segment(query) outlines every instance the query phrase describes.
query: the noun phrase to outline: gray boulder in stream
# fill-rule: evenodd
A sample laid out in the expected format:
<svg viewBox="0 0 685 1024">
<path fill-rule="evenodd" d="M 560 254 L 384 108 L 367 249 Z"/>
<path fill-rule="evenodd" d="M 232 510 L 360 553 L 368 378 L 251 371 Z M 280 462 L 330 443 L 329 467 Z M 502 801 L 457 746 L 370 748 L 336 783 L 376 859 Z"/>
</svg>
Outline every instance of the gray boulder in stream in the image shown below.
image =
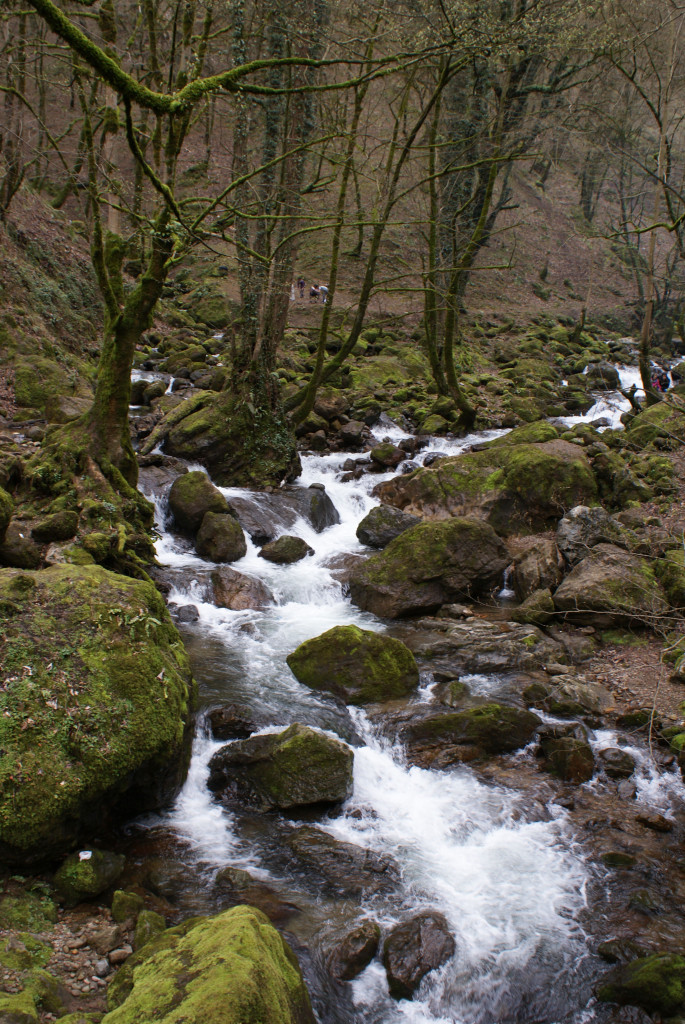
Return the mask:
<svg viewBox="0 0 685 1024">
<path fill-rule="evenodd" d="M 356 535 L 361 543 L 377 548 L 383 548 L 403 532 L 422 521 L 419 517 L 411 515 L 389 505 L 379 505 L 374 508 L 362 519 L 357 528 Z"/>
<path fill-rule="evenodd" d="M 442 521 L 421 523 L 403 532 L 381 552 L 360 565 L 349 578 L 352 601 L 361 608 L 382 617 L 393 618 L 435 611 L 443 604 L 467 597 L 485 595 L 501 584 L 503 573 L 510 560 L 504 543 L 487 523 L 465 518 L 454 518 Z"/>
<path fill-rule="evenodd" d="M 317 888 L 322 882 L 328 890 L 337 895 L 355 897 L 388 891 L 394 889 L 399 879 L 399 868 L 390 856 L 378 854 L 369 849 L 338 840 L 321 829 L 309 826 L 303 826 L 294 830 L 286 839 L 286 843 L 296 858 L 306 869 L 308 879 L 313 873 L 317 878 Z"/>
<path fill-rule="evenodd" d="M 314 554 L 313 550 L 301 537 L 285 535 L 264 545 L 259 553 L 259 557 L 276 564 L 292 564 Z"/>
<path fill-rule="evenodd" d="M 231 507 L 243 527 L 255 544 L 261 545 L 269 542 L 294 526 L 298 519 L 303 518 L 318 533 L 340 522 L 340 516 L 322 484 L 316 484 L 309 487 L 284 487 L 272 493 L 254 492 L 231 497 Z"/>
<path fill-rule="evenodd" d="M 425 911 L 392 929 L 384 942 L 383 959 L 391 995 L 397 999 L 410 999 L 425 975 L 445 963 L 455 953 L 455 943 L 445 916 L 435 911 Z"/>
<path fill-rule="evenodd" d="M 354 625 L 334 627 L 319 636 L 305 642 L 287 657 L 287 663 L 299 682 L 314 689 L 330 691 L 348 704 L 362 705 L 366 703 L 385 701 L 407 696 L 419 683 L 419 671 L 412 653 L 401 641 L 385 635 L 361 629 Z"/>
<path fill-rule="evenodd" d="M 218 514 L 210 511 L 205 514 L 196 539 L 196 549 L 200 555 L 212 561 L 225 563 L 235 561 L 245 556 L 247 549 L 245 537 L 239 523 L 231 516 L 227 514 Z"/>
<path fill-rule="evenodd" d="M 554 594 L 554 606 L 575 622 L 604 626 L 635 624 L 648 626 L 654 623 L 668 611 L 668 605 L 664 593 L 654 574 L 650 561 L 609 544 L 601 543 L 592 548 L 588 555 L 578 563 Z"/>
<path fill-rule="evenodd" d="M 353 752 L 345 743 L 301 724 L 295 723 L 282 732 L 255 736 L 221 747 L 209 761 L 208 789 L 266 810 L 287 809 L 312 805 L 341 803 L 350 795 L 352 790 Z"/>
</svg>

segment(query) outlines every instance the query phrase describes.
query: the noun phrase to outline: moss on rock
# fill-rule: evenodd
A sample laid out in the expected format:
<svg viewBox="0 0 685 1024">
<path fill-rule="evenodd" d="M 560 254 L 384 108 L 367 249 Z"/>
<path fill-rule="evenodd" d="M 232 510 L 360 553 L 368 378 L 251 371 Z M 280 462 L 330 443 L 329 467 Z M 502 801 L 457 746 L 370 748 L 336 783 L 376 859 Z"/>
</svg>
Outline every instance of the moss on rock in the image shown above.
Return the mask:
<svg viewBox="0 0 685 1024">
<path fill-rule="evenodd" d="M 214 562 L 226 563 L 235 561 L 245 556 L 247 549 L 245 537 L 242 528 L 236 519 L 229 515 L 208 511 L 204 516 L 196 540 L 196 546 L 198 553 Z"/>
<path fill-rule="evenodd" d="M 312 688 L 330 691 L 347 703 L 360 705 L 366 703 L 389 700 L 405 696 L 418 685 L 419 673 L 413 654 L 402 642 L 396 639 L 351 625 L 335 627 L 301 645 L 285 659 L 298 681 Z"/>
<path fill-rule="evenodd" d="M 54 901 L 46 896 L 41 896 L 31 892 L 26 892 L 19 896 L 7 895 L 0 898 L 0 928 L 38 932 L 45 930 L 57 922 L 57 910 Z"/>
<path fill-rule="evenodd" d="M 181 782 L 185 772 L 194 686 L 184 648 L 158 591 L 151 584 L 116 575 L 98 566 L 55 565 L 41 572 L 0 571 L 0 658 L 7 683 L 0 697 L 0 860 L 25 863 L 54 857 L 114 817 L 161 805 Z"/>
<path fill-rule="evenodd" d="M 143 908 L 144 904 L 143 898 L 136 893 L 120 890 L 116 890 L 113 895 L 111 909 L 113 920 L 118 923 L 122 923 L 126 921 L 135 919 Z"/>
<path fill-rule="evenodd" d="M 0 542 L 2 542 L 7 528 L 11 519 L 13 511 L 13 501 L 9 494 L 0 486 Z"/>
<path fill-rule="evenodd" d="M 33 997 L 30 992 L 24 991 L 17 994 L 11 994 L 0 992 L 0 1020 L 5 1024 L 38 1024 L 38 1014 Z"/>
<path fill-rule="evenodd" d="M 412 742 L 443 742 L 477 748 L 481 755 L 493 755 L 512 752 L 528 743 L 541 723 L 537 715 L 529 711 L 492 702 L 462 711 L 431 716 L 410 725 L 407 734 Z"/>
<path fill-rule="evenodd" d="M 227 499 L 212 483 L 207 474 L 201 471 L 191 471 L 180 476 L 174 481 L 169 491 L 168 502 L 176 524 L 180 530 L 194 535 L 200 528 L 206 513 L 228 514 L 229 506 Z"/>
<path fill-rule="evenodd" d="M 199 918 L 168 930 L 129 960 L 108 992 L 109 1011 L 102 1024 L 140 1024 L 155 1021 L 161 1024 L 240 1024 L 315 1024 L 306 988 L 292 950 L 260 910 L 239 905 L 212 918 Z"/>
<path fill-rule="evenodd" d="M 677 954 L 666 952 L 661 952 L 613 967 L 597 988 L 597 998 L 601 1001 L 639 1007 L 649 1013 L 671 1016 L 685 1012 L 685 958 Z"/>
<path fill-rule="evenodd" d="M 74 906 L 83 900 L 96 897 L 110 887 L 122 873 L 125 863 L 125 856 L 98 849 L 85 849 L 71 855 L 61 864 L 54 877 L 55 887 L 68 906 Z"/>
</svg>

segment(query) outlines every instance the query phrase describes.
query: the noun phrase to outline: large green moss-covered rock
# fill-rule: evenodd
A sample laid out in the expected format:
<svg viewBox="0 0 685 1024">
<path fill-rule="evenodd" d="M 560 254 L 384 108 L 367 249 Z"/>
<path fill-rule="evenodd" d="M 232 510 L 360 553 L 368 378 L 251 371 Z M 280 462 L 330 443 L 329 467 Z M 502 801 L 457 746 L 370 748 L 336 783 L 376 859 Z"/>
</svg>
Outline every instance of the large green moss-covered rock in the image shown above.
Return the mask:
<svg viewBox="0 0 685 1024">
<path fill-rule="evenodd" d="M 400 640 L 350 625 L 335 627 L 301 645 L 285 659 L 299 682 L 312 688 L 330 691 L 350 704 L 362 704 L 399 698 L 407 695 L 419 682 L 419 672 L 413 655 Z"/>
<path fill-rule="evenodd" d="M 668 446 L 677 447 L 685 443 L 685 415 L 680 408 L 665 400 L 646 409 L 631 420 L 626 432 L 627 437 L 630 443 L 640 449 L 644 448 L 658 440 Z"/>
<path fill-rule="evenodd" d="M 461 598 L 486 594 L 501 583 L 503 572 L 510 559 L 503 543 L 488 524 L 471 519 L 454 518 L 446 521 L 421 523 L 402 533 L 383 550 L 355 568 L 350 579 L 350 589 L 353 603 L 382 617 L 394 618 L 435 610 L 443 604 Z"/>
<path fill-rule="evenodd" d="M 662 952 L 639 958 L 628 963 L 615 966 L 604 978 L 597 990 L 597 996 L 600 1001 L 639 1007 L 651 1014 L 661 1014 L 669 1017 L 685 1013 L 685 958 L 675 953 Z"/>
<path fill-rule="evenodd" d="M 125 856 L 100 849 L 89 848 L 70 855 L 60 866 L 55 875 L 53 883 L 68 905 L 73 906 L 86 899 L 97 897 L 114 883 L 122 872 L 125 864 Z"/>
<path fill-rule="evenodd" d="M 229 506 L 225 497 L 212 483 L 208 476 L 201 471 L 192 471 L 178 477 L 171 486 L 168 497 L 169 506 L 178 528 L 193 535 L 199 530 L 206 513 L 229 514 Z"/>
<path fill-rule="evenodd" d="M 117 816 L 156 807 L 168 799 L 183 779 L 187 763 L 193 683 L 183 645 L 158 591 L 150 584 L 117 575 L 97 566 L 56 565 L 40 572 L 0 570 L 0 658 L 6 683 L 0 695 L 0 860 L 25 863 L 57 856 Z"/>
<path fill-rule="evenodd" d="M 350 795 L 352 788 L 353 753 L 345 743 L 299 723 L 295 723 L 280 733 L 253 736 L 222 747 L 210 760 L 208 786 L 213 791 L 224 791 L 229 795 L 265 809 L 286 809 L 314 804 L 330 804 L 342 802 Z"/>
<path fill-rule="evenodd" d="M 654 574 L 650 561 L 609 544 L 598 544 L 573 569 L 553 595 L 555 608 L 575 621 L 607 626 L 630 624 L 652 625 L 669 609 L 664 593 Z"/>
<path fill-rule="evenodd" d="M 467 760 L 474 756 L 488 756 L 512 752 L 526 745 L 532 738 L 541 721 L 534 713 L 526 710 L 494 703 L 487 703 L 464 711 L 436 714 L 410 724 L 406 734 L 410 743 L 428 744 L 441 743 L 467 748 Z"/>
<path fill-rule="evenodd" d="M 301 468 L 294 437 L 284 420 L 271 410 L 255 408 L 252 403 L 226 391 L 221 393 L 210 403 L 173 423 L 167 437 L 166 450 L 169 454 L 202 463 L 220 485 L 255 487 L 280 484 L 284 479 L 290 481 L 299 475 Z"/>
<path fill-rule="evenodd" d="M 0 487 L 0 543 L 3 540 L 13 512 L 13 503 L 11 497 L 5 490 Z"/>
<path fill-rule="evenodd" d="M 27 991 L 15 994 L 0 992 L 0 1023 L 5 1024 L 38 1024 L 38 1014 L 32 994 Z"/>
<path fill-rule="evenodd" d="M 232 516 L 209 511 L 205 514 L 196 539 L 196 547 L 199 554 L 203 557 L 215 562 L 225 563 L 235 561 L 243 557 L 246 553 L 247 549 L 245 537 L 241 526 Z"/>
<path fill-rule="evenodd" d="M 129 959 L 108 990 L 108 1012 L 102 1024 L 234 1024 L 314 1024 L 315 1020 L 295 955 L 264 914 L 254 908 L 239 905 L 211 918 L 194 919 L 167 931 Z"/>
<path fill-rule="evenodd" d="M 588 458 L 577 445 L 557 439 L 538 443 L 501 444 L 437 462 L 433 467 L 420 469 L 409 475 L 396 477 L 379 485 L 375 492 L 382 501 L 414 514 L 440 519 L 449 516 L 475 516 L 488 522 L 500 533 L 533 532 L 551 525 L 569 508 L 579 504 L 593 504 L 597 495 L 597 485 Z"/>
</svg>

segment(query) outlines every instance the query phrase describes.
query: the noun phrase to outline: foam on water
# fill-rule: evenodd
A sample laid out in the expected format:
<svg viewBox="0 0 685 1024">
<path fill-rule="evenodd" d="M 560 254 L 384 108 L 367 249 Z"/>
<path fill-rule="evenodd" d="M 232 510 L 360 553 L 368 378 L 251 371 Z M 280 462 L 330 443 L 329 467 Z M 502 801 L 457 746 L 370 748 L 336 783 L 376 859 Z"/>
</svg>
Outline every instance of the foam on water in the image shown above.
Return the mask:
<svg viewBox="0 0 685 1024">
<path fill-rule="evenodd" d="M 633 758 L 636 767 L 631 779 L 636 785 L 636 800 L 650 809 L 656 810 L 669 819 L 674 819 L 676 812 L 682 813 L 685 808 L 685 784 L 679 767 L 676 763 L 670 768 L 661 768 L 656 764 L 647 747 L 636 743 L 629 744 L 613 730 L 597 730 L 590 738 L 590 743 L 594 751 L 598 753 L 606 749 L 618 747 Z"/>
</svg>

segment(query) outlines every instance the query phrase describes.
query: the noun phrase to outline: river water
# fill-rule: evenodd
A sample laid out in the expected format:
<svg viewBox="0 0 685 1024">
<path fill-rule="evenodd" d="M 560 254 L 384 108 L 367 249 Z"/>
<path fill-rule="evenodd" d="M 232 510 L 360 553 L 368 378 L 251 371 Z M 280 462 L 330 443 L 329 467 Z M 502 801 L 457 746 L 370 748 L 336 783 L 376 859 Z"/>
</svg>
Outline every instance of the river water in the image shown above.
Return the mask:
<svg viewBox="0 0 685 1024">
<path fill-rule="evenodd" d="M 321 1024 L 534 1024 L 580 1024 L 607 1019 L 593 1006 L 592 989 L 599 961 L 590 954 L 582 923 L 594 872 L 571 832 L 565 809 L 549 800 L 543 806 L 524 791 L 489 781 L 467 766 L 441 772 L 408 765 L 402 748 L 382 738 L 361 709 L 343 709 L 296 682 L 284 659 L 299 643 L 341 623 L 382 631 L 385 623 L 351 605 L 335 572 L 340 557 L 370 553 L 354 535 L 358 523 L 377 502 L 370 491 L 391 473 L 342 482 L 342 465 L 350 454 L 305 455 L 299 485 L 323 484 L 342 521 L 317 534 L 304 519 L 282 531 L 303 537 L 316 553 L 290 566 L 276 566 L 260 558 L 249 537 L 247 555 L 231 567 L 266 583 L 275 602 L 263 611 L 235 612 L 213 606 L 207 579 L 212 567 L 168 529 L 165 498 L 156 498 L 158 534 L 157 557 L 174 580 L 169 603 L 196 606 L 200 618 L 181 626 L 205 707 L 231 702 L 252 716 L 262 730 L 274 730 L 296 721 L 334 732 L 354 745 L 354 792 L 340 813 L 314 822 L 334 837 L 392 856 L 401 867 L 401 880 L 395 892 L 355 901 L 324 896 L 305 872 L 290 871 L 282 842 L 287 823 L 275 816 L 230 812 L 214 800 L 206 787 L 208 759 L 223 744 L 210 738 L 200 716 L 189 776 L 170 812 L 147 825 L 168 830 L 185 849 L 187 910 L 203 910 L 202 892 L 211 890 L 216 873 L 227 865 L 244 868 L 296 908 L 285 927 L 298 949 L 321 950 L 365 916 L 372 916 L 384 929 L 424 908 L 444 913 L 455 936 L 456 954 L 442 969 L 427 976 L 412 1001 L 394 1001 L 389 995 L 384 970 L 377 959 L 345 990 L 326 984 L 320 954 L 307 955 L 305 967 Z M 568 424 L 607 416 L 615 425 L 628 404 L 621 396 L 603 396 L 585 417 L 569 417 Z M 421 462 L 429 451 L 453 454 L 503 431 L 490 431 L 458 440 L 436 438 L 415 460 Z M 650 776 L 643 752 L 641 762 L 646 796 L 662 785 Z M 408 437 L 400 427 L 378 427 L 378 439 Z M 223 487 L 227 499 L 239 495 L 259 505 L 261 495 Z M 415 701 L 431 701 L 431 679 L 423 679 Z M 488 694 L 497 694 L 498 679 L 486 680 Z M 629 384 L 634 371 L 621 368 L 622 383 Z M 610 746 L 607 733 L 594 742 Z"/>
</svg>

